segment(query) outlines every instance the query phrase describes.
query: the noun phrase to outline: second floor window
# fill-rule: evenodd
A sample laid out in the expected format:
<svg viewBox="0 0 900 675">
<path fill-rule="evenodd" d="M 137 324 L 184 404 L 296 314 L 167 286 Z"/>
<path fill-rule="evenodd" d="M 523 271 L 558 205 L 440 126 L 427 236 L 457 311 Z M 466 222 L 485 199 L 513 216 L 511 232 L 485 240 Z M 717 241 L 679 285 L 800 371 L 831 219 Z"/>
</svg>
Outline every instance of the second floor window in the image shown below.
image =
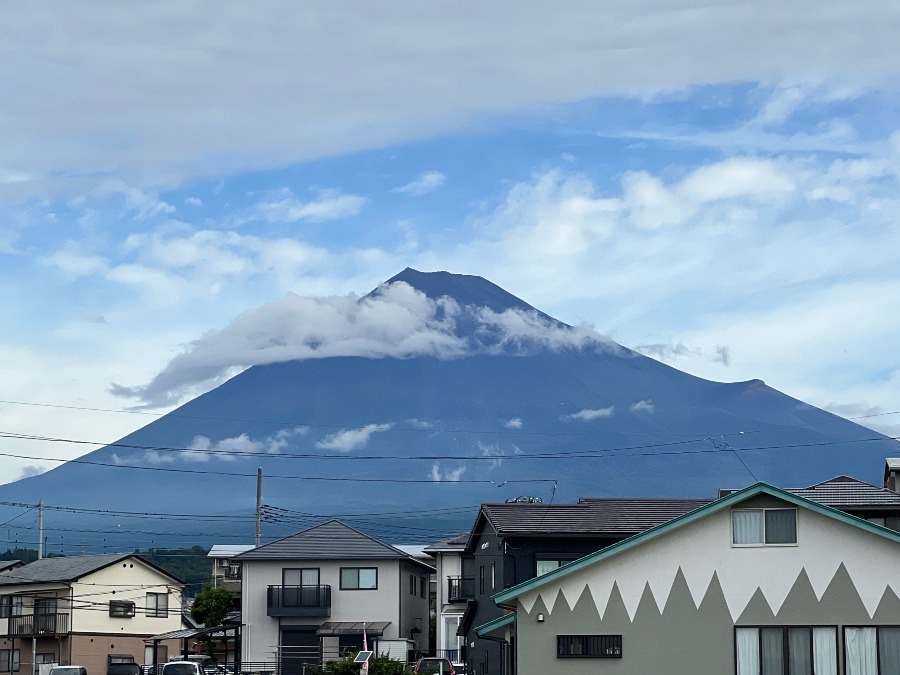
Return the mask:
<svg viewBox="0 0 900 675">
<path fill-rule="evenodd" d="M 4 618 L 12 616 L 19 616 L 22 614 L 23 602 L 23 597 L 18 595 L 4 595 L 0 597 L 0 617 Z"/>
<path fill-rule="evenodd" d="M 417 584 L 415 575 L 409 575 L 409 586 L 410 594 L 415 596 L 417 593 Z"/>
<path fill-rule="evenodd" d="M 792 545 L 797 543 L 797 510 L 793 508 L 767 508 L 765 509 L 736 509 L 732 511 L 733 545 L 742 546 Z"/>
<path fill-rule="evenodd" d="M 341 590 L 373 590 L 377 589 L 377 568 L 341 568 L 340 573 L 340 586 Z"/>
<path fill-rule="evenodd" d="M 113 600 L 109 602 L 109 616 L 114 617 L 129 618 L 135 616 L 135 603 L 130 601 L 123 601 Z"/>
<path fill-rule="evenodd" d="M 146 610 L 145 612 L 147 617 L 161 617 L 163 618 L 168 616 L 168 593 L 146 593 Z"/>
</svg>

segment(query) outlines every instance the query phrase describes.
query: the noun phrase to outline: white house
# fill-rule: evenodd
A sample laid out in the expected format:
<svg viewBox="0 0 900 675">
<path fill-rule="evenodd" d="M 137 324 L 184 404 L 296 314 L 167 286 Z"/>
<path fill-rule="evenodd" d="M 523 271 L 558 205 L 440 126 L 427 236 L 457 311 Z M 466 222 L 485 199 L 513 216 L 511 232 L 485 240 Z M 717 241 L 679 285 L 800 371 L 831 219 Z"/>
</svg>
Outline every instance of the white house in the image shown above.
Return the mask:
<svg viewBox="0 0 900 675">
<path fill-rule="evenodd" d="M 362 647 L 364 637 L 370 648 L 374 639 L 402 641 L 413 650 L 427 649 L 429 609 L 428 579 L 433 567 L 336 519 L 317 526 L 238 555 L 233 559 L 242 565 L 242 660 L 245 670 L 256 668 L 250 664 L 279 664 L 282 675 L 300 674 L 303 663 L 321 663 Z"/>
<path fill-rule="evenodd" d="M 503 665 L 505 673 L 578 675 L 600 672 L 634 675 L 650 673 L 702 673 L 839 675 L 888 675 L 900 672 L 900 533 L 785 491 L 760 483 L 735 493 L 536 578 L 493 595 L 495 602 L 509 613 L 477 628 L 478 635 L 507 641 L 513 658 Z"/>
</svg>

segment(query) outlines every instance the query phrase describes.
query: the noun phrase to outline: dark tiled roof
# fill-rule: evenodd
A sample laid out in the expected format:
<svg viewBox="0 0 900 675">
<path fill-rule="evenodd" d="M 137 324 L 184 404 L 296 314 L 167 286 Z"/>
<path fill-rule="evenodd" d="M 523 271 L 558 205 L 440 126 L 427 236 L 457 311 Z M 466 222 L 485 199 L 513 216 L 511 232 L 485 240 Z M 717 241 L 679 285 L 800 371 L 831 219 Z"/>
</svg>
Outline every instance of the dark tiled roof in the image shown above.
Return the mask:
<svg viewBox="0 0 900 675">
<path fill-rule="evenodd" d="M 852 507 L 886 508 L 895 509 L 900 508 L 900 495 L 885 488 L 876 486 L 847 476 L 839 476 L 806 488 L 789 489 L 789 492 L 813 501 L 840 509 Z"/>
<path fill-rule="evenodd" d="M 407 560 L 419 563 L 413 557 L 394 547 L 380 541 L 338 520 L 332 520 L 311 528 L 253 549 L 235 557 L 237 561 L 292 559 L 390 559 Z"/>
<path fill-rule="evenodd" d="M 455 536 L 440 542 L 426 546 L 423 550 L 427 553 L 436 553 L 448 551 L 461 551 L 465 548 L 468 538 L 468 533 L 455 535 Z"/>
<path fill-rule="evenodd" d="M 577 504 L 565 505 L 526 504 L 519 503 L 483 504 L 482 511 L 498 533 L 506 535 L 592 535 L 637 533 L 708 504 L 710 500 L 618 498 L 582 498 Z"/>
<path fill-rule="evenodd" d="M 0 586 L 34 583 L 60 583 L 74 581 L 86 575 L 126 559 L 135 558 L 175 580 L 181 583 L 177 578 L 167 573 L 143 558 L 133 554 L 105 554 L 95 555 L 42 558 L 22 567 L 0 574 Z"/>
</svg>

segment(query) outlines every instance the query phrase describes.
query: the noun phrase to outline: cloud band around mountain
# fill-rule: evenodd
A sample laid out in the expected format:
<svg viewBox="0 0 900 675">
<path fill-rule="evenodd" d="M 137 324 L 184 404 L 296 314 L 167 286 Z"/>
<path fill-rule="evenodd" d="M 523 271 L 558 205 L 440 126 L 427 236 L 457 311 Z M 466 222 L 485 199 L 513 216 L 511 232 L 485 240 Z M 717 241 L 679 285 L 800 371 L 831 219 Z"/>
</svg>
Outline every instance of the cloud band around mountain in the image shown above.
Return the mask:
<svg viewBox="0 0 900 675">
<path fill-rule="evenodd" d="M 163 407 L 217 385 L 247 367 L 303 359 L 341 357 L 392 358 L 428 357 L 454 359 L 479 354 L 527 354 L 539 349 L 555 350 L 590 347 L 618 350 L 622 348 L 587 326 L 571 327 L 550 320 L 536 312 L 513 309 L 497 312 L 485 307 L 462 306 L 450 297 L 432 299 L 403 281 L 379 287 L 378 293 L 360 298 L 353 296 L 318 298 L 289 294 L 277 301 L 241 313 L 226 328 L 210 332 L 190 344 L 146 385 L 131 387 L 113 384 L 110 391 L 119 396 L 137 398 L 145 407 Z"/>
</svg>

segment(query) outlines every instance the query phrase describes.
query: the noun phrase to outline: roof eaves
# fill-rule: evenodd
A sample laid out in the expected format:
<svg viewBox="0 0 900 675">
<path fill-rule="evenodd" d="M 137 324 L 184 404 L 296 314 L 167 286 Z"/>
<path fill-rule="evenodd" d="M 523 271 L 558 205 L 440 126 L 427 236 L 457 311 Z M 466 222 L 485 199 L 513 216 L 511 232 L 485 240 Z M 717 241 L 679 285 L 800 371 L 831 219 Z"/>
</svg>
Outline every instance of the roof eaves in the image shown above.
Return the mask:
<svg viewBox="0 0 900 675">
<path fill-rule="evenodd" d="M 516 613 L 505 614 L 505 615 L 481 625 L 482 626 L 475 627 L 475 631 L 479 638 L 498 629 L 514 623 L 516 620 Z"/>
<path fill-rule="evenodd" d="M 493 601 L 500 606 L 524 593 L 535 589 L 588 566 L 598 561 L 611 557 L 724 509 L 759 494 L 768 494 L 842 522 L 850 524 L 893 541 L 900 543 L 900 533 L 894 531 L 825 505 L 809 500 L 777 487 L 761 482 L 721 498 L 708 504 L 593 553 L 548 573 L 504 590 L 492 596 Z"/>
</svg>

